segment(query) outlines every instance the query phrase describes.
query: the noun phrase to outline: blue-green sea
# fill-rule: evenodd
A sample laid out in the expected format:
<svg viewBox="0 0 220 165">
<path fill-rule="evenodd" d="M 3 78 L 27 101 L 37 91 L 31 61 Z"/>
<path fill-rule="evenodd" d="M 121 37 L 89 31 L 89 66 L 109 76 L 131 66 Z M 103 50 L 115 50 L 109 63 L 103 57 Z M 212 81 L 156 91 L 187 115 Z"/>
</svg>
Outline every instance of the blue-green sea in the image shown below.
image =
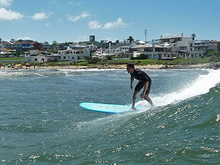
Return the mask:
<svg viewBox="0 0 220 165">
<path fill-rule="evenodd" d="M 100 164 L 105 165 L 165 165 L 180 165 L 201 164 L 220 165 L 220 70 L 191 69 L 175 70 L 145 69 L 152 81 L 150 96 L 155 106 L 150 109 L 148 103 L 138 97 L 136 101 L 138 105 L 146 106 L 146 110 L 127 112 L 129 113 L 115 114 L 103 113 L 86 110 L 79 106 L 79 102 L 91 102 L 121 104 L 132 104 L 132 91 L 130 87 L 130 76 L 125 69 L 121 70 L 106 70 L 92 69 L 88 70 L 58 69 L 51 70 L 47 69 L 29 70 L 0 70 L 0 164 L 12 165 L 16 164 L 23 165 L 29 164 L 84 165 Z"/>
</svg>

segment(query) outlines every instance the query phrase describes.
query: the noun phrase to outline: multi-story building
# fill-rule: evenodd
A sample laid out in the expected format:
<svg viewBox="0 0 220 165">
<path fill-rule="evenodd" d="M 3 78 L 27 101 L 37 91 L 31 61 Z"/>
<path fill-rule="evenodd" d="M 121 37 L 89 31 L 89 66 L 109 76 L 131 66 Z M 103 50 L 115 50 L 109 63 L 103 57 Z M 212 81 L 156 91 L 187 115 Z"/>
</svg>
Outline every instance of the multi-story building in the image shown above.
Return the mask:
<svg viewBox="0 0 220 165">
<path fill-rule="evenodd" d="M 91 42 L 95 42 L 95 35 L 90 35 L 89 38 L 90 43 Z"/>
<path fill-rule="evenodd" d="M 137 44 L 134 43 L 117 43 L 119 44 L 115 44 L 111 46 L 111 49 L 107 49 L 106 53 L 111 53 L 115 55 L 115 56 L 119 56 L 119 55 L 124 57 L 128 57 L 130 54 L 130 56 L 133 55 L 128 52 L 130 52 L 130 48 L 135 45 Z"/>
<path fill-rule="evenodd" d="M 78 45 L 74 45 L 76 46 L 72 46 L 72 48 L 68 47 L 67 50 L 59 50 L 57 55 L 56 53 L 55 55 L 59 56 L 59 61 L 73 61 L 71 62 L 85 61 L 86 59 L 86 58 L 90 57 L 90 51 L 87 47 Z"/>
<path fill-rule="evenodd" d="M 171 58 L 169 59 L 176 58 L 187 57 L 188 52 L 187 47 L 188 49 L 188 42 L 193 40 L 191 39 L 193 38 L 189 37 L 183 36 L 183 32 L 182 34 L 178 36 L 164 37 L 160 36 L 162 37 L 159 39 L 158 40 L 158 45 L 160 45 L 167 48 L 167 50 L 163 55 L 161 58 L 162 59 Z"/>
<path fill-rule="evenodd" d="M 163 57 L 165 53 L 166 53 L 169 48 L 163 46 L 158 44 L 154 43 L 154 39 L 152 42 L 153 43 L 148 43 L 136 45 L 131 47 L 131 49 L 133 52 L 133 57 L 137 57 L 141 55 L 142 54 L 143 54 L 147 55 L 149 59 L 161 59 L 162 55 Z"/>
<path fill-rule="evenodd" d="M 31 41 L 33 42 L 28 41 L 30 42 L 17 42 L 13 43 L 9 42 L 4 42 L 4 47 L 8 49 L 13 49 L 19 51 L 20 50 L 27 51 L 33 49 L 34 49 L 34 45 L 32 44 L 35 42 Z"/>
<path fill-rule="evenodd" d="M 217 51 L 218 44 L 212 42 L 208 40 L 193 40 L 193 38 L 184 36 L 181 34 L 180 36 L 162 37 L 161 35 L 161 38 L 156 40 L 157 41 L 155 44 L 154 40 L 150 43 L 146 43 L 141 45 L 137 45 L 130 48 L 133 50 L 133 57 L 143 54 L 147 55 L 149 59 L 165 59 L 186 58 L 196 58 L 201 57 L 206 55 L 208 50 L 213 50 Z"/>
<path fill-rule="evenodd" d="M 188 51 L 188 56 L 186 57 L 195 58 L 201 57 L 206 55 L 208 50 L 213 50 L 217 51 L 217 46 L 214 44 L 210 42 L 212 41 L 206 40 L 193 40 L 189 42 L 188 41 L 188 45 L 187 49 L 188 47 L 187 53 Z"/>
<path fill-rule="evenodd" d="M 25 61 L 28 62 L 44 62 L 61 61 L 65 61 L 74 62 L 85 61 L 89 56 L 90 58 L 90 50 L 88 48 L 80 46 L 79 47 L 75 46 L 74 49 L 69 47 L 68 48 L 67 50 L 59 50 L 57 54 L 41 54 L 35 55 L 37 54 L 29 55 L 25 56 Z"/>
</svg>

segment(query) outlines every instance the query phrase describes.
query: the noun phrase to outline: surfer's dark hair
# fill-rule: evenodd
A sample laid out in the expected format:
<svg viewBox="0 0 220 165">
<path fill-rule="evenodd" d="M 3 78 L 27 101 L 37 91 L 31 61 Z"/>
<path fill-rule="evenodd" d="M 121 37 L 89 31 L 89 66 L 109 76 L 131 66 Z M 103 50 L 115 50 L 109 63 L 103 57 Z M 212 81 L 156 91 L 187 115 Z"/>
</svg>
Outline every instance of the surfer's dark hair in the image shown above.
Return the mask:
<svg viewBox="0 0 220 165">
<path fill-rule="evenodd" d="M 126 67 L 133 68 L 134 68 L 134 64 L 130 63 L 126 65 L 128 66 Z"/>
</svg>

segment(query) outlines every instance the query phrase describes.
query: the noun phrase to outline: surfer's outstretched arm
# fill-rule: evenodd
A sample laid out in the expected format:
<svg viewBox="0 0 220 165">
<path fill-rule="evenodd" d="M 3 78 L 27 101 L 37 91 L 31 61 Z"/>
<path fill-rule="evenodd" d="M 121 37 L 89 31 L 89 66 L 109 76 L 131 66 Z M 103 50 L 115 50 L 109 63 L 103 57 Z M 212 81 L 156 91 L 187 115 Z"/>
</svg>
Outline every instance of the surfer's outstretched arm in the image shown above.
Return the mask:
<svg viewBox="0 0 220 165">
<path fill-rule="evenodd" d="M 133 84 L 134 78 L 132 77 L 130 77 L 130 85 L 131 91 L 133 88 Z"/>
</svg>

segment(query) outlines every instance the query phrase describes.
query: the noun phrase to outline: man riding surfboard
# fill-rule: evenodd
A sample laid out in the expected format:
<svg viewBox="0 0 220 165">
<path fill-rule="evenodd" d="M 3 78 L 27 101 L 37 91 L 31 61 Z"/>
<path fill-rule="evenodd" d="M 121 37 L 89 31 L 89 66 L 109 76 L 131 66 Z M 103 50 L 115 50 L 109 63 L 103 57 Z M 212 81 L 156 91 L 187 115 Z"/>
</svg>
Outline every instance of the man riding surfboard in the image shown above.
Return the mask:
<svg viewBox="0 0 220 165">
<path fill-rule="evenodd" d="M 135 104 L 136 96 L 141 89 L 144 88 L 142 93 L 141 93 L 140 97 L 145 99 L 145 100 L 149 102 L 149 104 L 153 105 L 153 103 L 149 96 L 150 89 L 151 85 L 151 79 L 148 75 L 148 74 L 141 70 L 135 68 L 134 64 L 127 64 L 127 68 L 128 74 L 129 72 L 131 76 L 130 79 L 131 80 L 130 85 L 131 91 L 133 88 L 133 83 L 134 79 L 140 80 L 139 81 L 136 86 L 134 90 L 133 97 L 133 103 L 131 109 L 131 110 L 135 109 Z"/>
</svg>

